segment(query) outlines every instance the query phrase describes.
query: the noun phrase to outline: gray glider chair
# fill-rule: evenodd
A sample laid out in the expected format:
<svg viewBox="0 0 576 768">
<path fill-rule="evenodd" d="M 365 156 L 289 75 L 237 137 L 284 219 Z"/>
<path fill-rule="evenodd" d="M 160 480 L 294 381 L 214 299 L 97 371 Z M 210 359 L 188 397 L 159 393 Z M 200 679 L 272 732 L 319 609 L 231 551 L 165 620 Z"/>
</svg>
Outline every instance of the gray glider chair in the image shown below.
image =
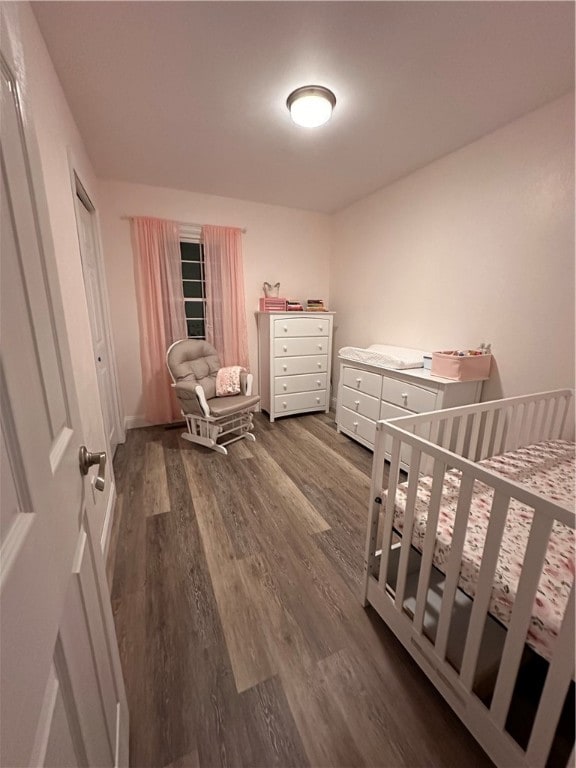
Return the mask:
<svg viewBox="0 0 576 768">
<path fill-rule="evenodd" d="M 207 342 L 201 340 L 183 339 L 172 344 L 167 352 L 167 364 L 188 430 L 182 437 L 191 442 L 205 446 L 223 454 L 227 454 L 226 445 L 244 438 L 255 441 L 255 436 L 250 432 L 253 428 L 253 412 L 260 400 L 259 395 L 252 395 L 253 374 L 242 372 L 240 380 L 241 394 L 222 397 L 216 397 L 216 378 L 218 370 L 222 367 L 216 349 Z"/>
</svg>

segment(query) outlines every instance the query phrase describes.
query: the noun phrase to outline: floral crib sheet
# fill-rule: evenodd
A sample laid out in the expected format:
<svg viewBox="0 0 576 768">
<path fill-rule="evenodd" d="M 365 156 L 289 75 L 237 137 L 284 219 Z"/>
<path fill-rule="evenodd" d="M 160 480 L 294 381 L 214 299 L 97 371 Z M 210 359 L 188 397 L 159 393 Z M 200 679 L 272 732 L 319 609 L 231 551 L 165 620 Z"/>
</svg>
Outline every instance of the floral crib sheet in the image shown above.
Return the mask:
<svg viewBox="0 0 576 768">
<path fill-rule="evenodd" d="M 519 484 L 573 511 L 575 502 L 575 444 L 559 439 L 522 448 L 478 462 L 481 466 Z M 574 578 L 575 566 L 575 535 L 572 529 L 556 520 L 551 533 L 543 569 L 535 600 L 526 643 L 549 661 L 555 638 L 558 634 Z M 489 609 L 490 613 L 505 625 L 509 624 L 534 511 L 515 499 L 511 499 L 494 579 Z M 462 558 L 459 585 L 466 594 L 473 598 L 475 594 L 494 491 L 484 484 L 475 482 Z M 444 573 L 450 551 L 461 473 L 453 468 L 446 473 L 437 529 L 433 562 Z M 432 477 L 421 477 L 418 486 L 412 543 L 419 551 L 423 550 Z M 407 482 L 397 487 L 394 517 L 394 528 L 402 534 L 407 490 Z"/>
</svg>

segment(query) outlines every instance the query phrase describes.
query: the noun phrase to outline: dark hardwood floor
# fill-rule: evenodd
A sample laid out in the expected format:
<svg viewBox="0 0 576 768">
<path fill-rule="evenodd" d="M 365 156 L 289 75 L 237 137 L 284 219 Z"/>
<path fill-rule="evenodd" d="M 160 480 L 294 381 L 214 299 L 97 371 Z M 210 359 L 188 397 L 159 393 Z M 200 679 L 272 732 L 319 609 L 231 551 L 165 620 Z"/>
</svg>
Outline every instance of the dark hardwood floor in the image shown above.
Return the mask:
<svg viewBox="0 0 576 768">
<path fill-rule="evenodd" d="M 257 442 L 241 441 L 230 446 L 226 457 L 181 440 L 181 429 L 150 428 L 130 431 L 114 460 L 118 497 L 108 568 L 113 606 L 131 717 L 130 763 L 138 768 L 242 766 L 274 767 L 303 766 L 491 766 L 489 760 L 379 618 L 359 603 L 372 453 L 336 432 L 332 415 L 320 414 L 286 418 L 272 424 L 260 413 L 255 418 Z"/>
</svg>

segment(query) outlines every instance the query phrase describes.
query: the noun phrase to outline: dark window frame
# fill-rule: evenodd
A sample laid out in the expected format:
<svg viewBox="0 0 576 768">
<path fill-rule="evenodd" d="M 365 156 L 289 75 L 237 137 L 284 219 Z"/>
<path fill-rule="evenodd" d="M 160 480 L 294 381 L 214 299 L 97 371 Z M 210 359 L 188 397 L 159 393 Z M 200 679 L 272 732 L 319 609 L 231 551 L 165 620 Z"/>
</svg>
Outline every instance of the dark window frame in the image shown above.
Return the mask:
<svg viewBox="0 0 576 768">
<path fill-rule="evenodd" d="M 190 238 L 180 238 L 180 253 L 181 271 L 184 299 L 183 310 L 187 328 L 187 337 L 194 339 L 205 339 L 206 297 L 206 288 L 203 244 L 198 240 Z M 199 265 L 199 269 L 192 267 L 185 265 Z M 189 277 L 193 274 L 200 277 Z"/>
</svg>

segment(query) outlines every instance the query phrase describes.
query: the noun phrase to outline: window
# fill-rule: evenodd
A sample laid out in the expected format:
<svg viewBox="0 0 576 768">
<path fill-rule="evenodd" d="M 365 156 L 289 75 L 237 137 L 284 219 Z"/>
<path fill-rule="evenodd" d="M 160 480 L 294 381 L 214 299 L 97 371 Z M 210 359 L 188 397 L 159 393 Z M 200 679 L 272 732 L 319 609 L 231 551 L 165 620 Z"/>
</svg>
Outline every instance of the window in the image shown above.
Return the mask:
<svg viewBox="0 0 576 768">
<path fill-rule="evenodd" d="M 180 244 L 182 277 L 183 283 L 184 306 L 188 338 L 205 339 L 205 305 L 206 301 L 203 246 L 199 241 L 182 240 Z"/>
</svg>

